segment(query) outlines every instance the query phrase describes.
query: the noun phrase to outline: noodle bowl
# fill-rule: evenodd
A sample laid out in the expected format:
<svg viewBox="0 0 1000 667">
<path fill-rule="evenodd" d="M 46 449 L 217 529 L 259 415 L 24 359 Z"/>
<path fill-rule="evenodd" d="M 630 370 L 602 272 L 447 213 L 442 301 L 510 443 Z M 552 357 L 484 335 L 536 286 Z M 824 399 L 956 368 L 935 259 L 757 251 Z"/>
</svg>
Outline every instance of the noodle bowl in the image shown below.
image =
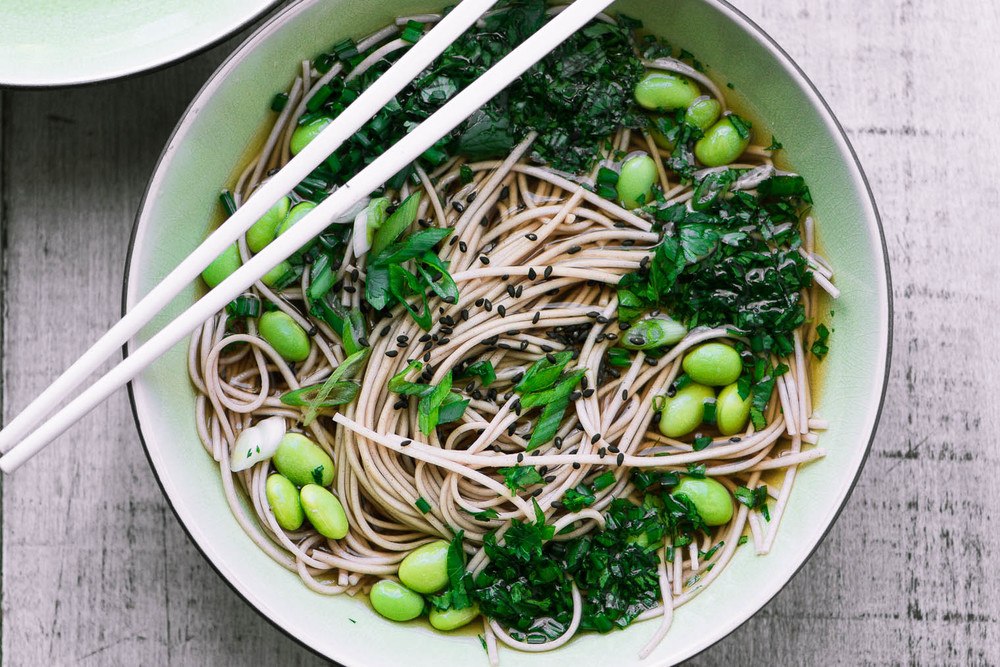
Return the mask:
<svg viewBox="0 0 1000 667">
<path fill-rule="evenodd" d="M 355 400 L 306 420 L 302 409 L 281 400 L 287 393 L 325 382 L 351 355 L 341 333 L 311 311 L 309 296 L 315 265 L 306 261 L 297 283 L 277 290 L 258 282 L 247 296 L 287 315 L 310 334 L 310 354 L 298 363 L 289 362 L 261 334 L 253 317 L 234 324 L 227 312 L 206 323 L 192 338 L 188 368 L 197 393 L 197 428 L 207 451 L 217 461 L 231 510 L 256 544 L 318 594 L 367 594 L 376 580 L 396 578 L 401 561 L 418 546 L 459 534 L 473 579 L 490 565 L 485 542 L 502 539 L 512 522 L 535 522 L 540 511 L 557 541 L 568 542 L 606 529 L 605 513 L 615 500 L 644 501 L 632 472 L 650 470 L 704 475 L 730 490 L 766 488 L 766 505 L 737 503 L 731 519 L 701 531 L 688 543 L 654 545 L 659 603 L 636 614 L 637 620 L 659 618 L 659 629 L 643 653 L 647 655 L 668 630 L 674 609 L 704 590 L 725 569 L 745 534 L 759 555 L 773 544 L 798 466 L 825 454 L 815 443 L 827 424 L 813 413 L 808 341 L 812 340 L 824 289 L 836 296 L 827 263 L 817 254 L 812 218 L 804 218 L 800 253 L 814 282 L 798 294 L 807 323 L 794 330 L 791 351 L 774 351 L 765 361 L 788 370 L 775 376 L 757 428 L 752 420 L 737 436 L 714 433 L 710 424 L 692 437 L 668 437 L 657 430 L 653 416 L 684 374 L 684 356 L 708 341 L 749 346 L 748 334 L 729 323 L 694 327 L 666 350 L 635 350 L 621 366 L 609 363 L 609 351 L 620 348 L 629 326 L 619 318 L 619 287 L 624 276 L 648 269 L 664 236 L 664 227 L 642 209 L 630 210 L 594 191 L 601 170 L 640 150 L 654 158 L 660 207 L 691 206 L 699 183 L 717 169 L 702 169 L 687 180 L 670 171 L 671 151 L 660 146 L 651 130 L 620 127 L 610 139 L 597 165 L 578 176 L 532 159 L 538 134 L 530 131 L 505 157 L 478 161 L 456 154 L 434 168 L 417 163 L 412 178 L 383 194 L 396 203 L 420 195 L 414 228 L 448 228 L 453 230 L 436 252 L 458 289 L 458 298 L 446 300 L 432 291 L 426 301 L 433 323 L 424 330 L 402 302 L 379 314 L 364 303 L 370 258 L 346 243 L 330 294 L 342 308 L 365 313 L 367 358 Z M 331 490 L 343 505 L 351 529 L 343 539 L 329 539 L 307 524 L 295 530 L 280 527 L 264 487 L 275 466 L 269 459 L 234 473 L 232 459 L 240 432 L 271 416 L 284 418 L 289 429 L 302 431 L 332 458 L 337 472 Z M 339 63 L 323 74 L 306 61 L 262 149 L 239 175 L 232 194 L 236 207 L 274 170 L 289 160 L 294 133 L 310 99 L 345 70 Z M 584 371 L 553 439 L 529 448 L 540 414 L 522 408 L 518 385 L 534 364 L 572 351 L 568 368 Z M 529 652 L 558 648 L 580 628 L 586 600 L 575 581 L 571 583 L 572 618 L 545 642 L 487 617 L 483 626 L 489 655 L 495 662 L 498 642 Z M 468 403 L 459 419 L 424 432 L 418 401 L 389 389 L 392 378 L 438 386 L 447 381 Z M 757 194 L 760 184 L 777 173 L 770 148 L 751 143 L 726 169 L 740 173 L 728 192 Z M 365 68 L 407 46 L 394 25 L 356 43 L 361 59 L 345 78 L 363 76 Z M 655 66 L 692 76 L 726 109 L 727 102 L 711 79 L 679 61 L 658 59 Z M 533 465 L 541 480 L 527 488 L 512 488 L 503 470 Z M 566 493 L 583 485 L 593 491 L 593 501 L 583 508 L 566 508 Z M 491 383 L 464 373 L 475 361 L 488 361 L 496 377 Z M 238 246 L 244 262 L 252 254 L 244 238 Z M 434 22 L 431 15 L 398 21 Z"/>
</svg>

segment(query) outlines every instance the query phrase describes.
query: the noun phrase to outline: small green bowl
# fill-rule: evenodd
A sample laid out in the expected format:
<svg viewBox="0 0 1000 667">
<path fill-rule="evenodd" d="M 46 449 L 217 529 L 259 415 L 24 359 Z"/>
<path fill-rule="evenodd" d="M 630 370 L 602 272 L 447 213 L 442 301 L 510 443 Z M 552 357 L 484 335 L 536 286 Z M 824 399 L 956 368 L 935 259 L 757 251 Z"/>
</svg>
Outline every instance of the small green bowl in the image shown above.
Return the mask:
<svg viewBox="0 0 1000 667">
<path fill-rule="evenodd" d="M 76 85 L 118 78 L 163 66 L 181 59 L 215 44 L 248 25 L 278 4 L 278 0 L 12 0 L 0 3 L 0 86 L 45 87 Z"/>
<path fill-rule="evenodd" d="M 772 553 L 760 558 L 744 547 L 716 582 L 677 613 L 668 637 L 643 665 L 671 665 L 701 651 L 739 626 L 776 594 L 815 549 L 845 503 L 869 450 L 884 395 L 890 350 L 891 302 L 885 243 L 870 190 L 846 136 L 815 89 L 785 53 L 744 15 L 720 0 L 622 1 L 614 8 L 641 19 L 650 30 L 697 54 L 720 77 L 745 93 L 752 115 L 766 119 L 784 144 L 789 160 L 811 185 L 822 243 L 843 294 L 834 307 L 832 350 L 823 363 L 816 410 L 833 425 L 820 439 L 829 456 L 801 469 Z M 474 631 L 455 635 L 439 634 L 423 623 L 395 624 L 377 616 L 363 600 L 313 594 L 293 575 L 275 564 L 246 537 L 227 508 L 216 467 L 199 443 L 194 421 L 195 395 L 187 378 L 186 345 L 178 345 L 132 383 L 131 394 L 138 428 L 152 466 L 168 500 L 197 547 L 233 588 L 271 622 L 316 652 L 347 665 L 406 665 L 410 667 L 487 664 Z M 287 7 L 262 27 L 224 63 L 197 96 L 173 134 L 152 177 L 135 225 L 124 296 L 126 309 L 188 255 L 217 221 L 217 193 L 231 180 L 270 117 L 270 98 L 293 78 L 299 64 L 345 36 L 357 36 L 386 24 L 394 17 L 435 7 L 431 0 L 372 3 L 361 0 L 305 0 Z M 615 665 L 640 664 L 636 654 L 655 629 L 652 621 L 606 635 L 584 634 L 553 653 L 527 654 L 503 650 L 504 667 L 596 664 L 597 656 L 615 656 Z M 193 284 L 132 343 L 139 344 L 194 300 L 202 289 Z"/>
</svg>

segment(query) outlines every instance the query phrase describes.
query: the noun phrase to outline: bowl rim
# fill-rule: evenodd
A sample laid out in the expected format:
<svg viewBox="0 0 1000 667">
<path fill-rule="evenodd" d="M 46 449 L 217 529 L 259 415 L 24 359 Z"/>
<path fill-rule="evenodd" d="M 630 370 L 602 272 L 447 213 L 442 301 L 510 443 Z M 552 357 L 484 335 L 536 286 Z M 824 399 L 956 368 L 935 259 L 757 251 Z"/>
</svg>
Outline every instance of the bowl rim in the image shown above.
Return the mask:
<svg viewBox="0 0 1000 667">
<path fill-rule="evenodd" d="M 158 72 L 206 52 L 232 37 L 273 12 L 266 23 L 270 24 L 271 20 L 284 12 L 287 7 L 278 12 L 274 11 L 284 0 L 266 0 L 264 6 L 258 11 L 206 42 L 191 46 L 173 56 L 138 69 L 123 68 L 122 70 L 108 72 L 87 78 L 55 78 L 49 81 L 34 83 L 20 83 L 7 81 L 0 79 L 0 90 L 23 91 L 43 91 L 47 90 L 81 88 L 106 83 L 130 80 L 142 75 Z M 224 64 L 240 51 L 246 42 L 245 40 L 235 51 L 227 56 Z M 141 211 L 146 199 L 145 193 L 137 210 Z M 203 86 L 195 96 L 195 100 L 206 90 Z M 157 162 L 157 169 L 165 156 L 162 153 Z M 211 74 L 210 81 L 218 74 L 218 69 Z M 258 31 L 254 31 L 246 40 L 256 35 Z M 184 113 L 183 119 L 191 107 L 187 107 Z M 170 138 L 178 131 L 176 126 Z M 131 254 L 131 245 L 129 245 L 129 257 Z"/>
<path fill-rule="evenodd" d="M 813 547 L 788 575 L 786 580 L 748 616 L 718 632 L 708 644 L 682 658 L 688 660 L 708 650 L 743 626 L 787 587 L 824 542 L 847 505 L 870 455 L 884 408 L 891 366 L 894 328 L 894 304 L 890 263 L 883 223 L 872 188 L 854 148 L 841 123 L 826 100 L 805 72 L 780 44 L 757 23 L 727 0 L 697 0 L 712 6 L 747 28 L 747 32 L 775 56 L 818 107 L 831 135 L 841 141 L 849 158 L 847 165 L 863 186 L 872 215 L 885 275 L 885 360 L 872 427 L 858 464 L 843 499 Z M 155 185 L 162 163 L 178 149 L 174 139 L 195 119 L 190 113 L 204 96 L 211 94 L 221 83 L 227 73 L 247 56 L 255 42 L 279 28 L 287 17 L 321 0 L 295 0 L 274 13 L 252 33 L 221 63 L 195 95 L 171 133 L 155 165 L 139 204 L 132 226 L 124 267 L 121 312 L 126 314 L 129 298 L 130 272 L 142 215 Z M 310 645 L 270 616 L 229 578 L 201 546 L 181 517 L 165 487 L 153 460 L 140 420 L 133 382 L 127 384 L 128 398 L 140 443 L 154 477 L 167 503 L 190 542 L 219 577 L 237 596 L 266 621 L 284 635 L 320 658 L 342 664 Z M 123 359 L 129 355 L 129 342 L 122 346 Z"/>
</svg>

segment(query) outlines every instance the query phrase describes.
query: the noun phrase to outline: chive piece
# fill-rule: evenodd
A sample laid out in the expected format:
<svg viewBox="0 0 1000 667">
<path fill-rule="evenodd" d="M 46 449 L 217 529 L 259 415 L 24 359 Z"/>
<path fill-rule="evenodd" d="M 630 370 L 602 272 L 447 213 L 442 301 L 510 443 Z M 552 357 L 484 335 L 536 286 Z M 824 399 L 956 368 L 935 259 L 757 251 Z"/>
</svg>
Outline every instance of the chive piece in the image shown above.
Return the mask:
<svg viewBox="0 0 1000 667">
<path fill-rule="evenodd" d="M 272 99 L 270 106 L 270 109 L 275 112 L 280 112 L 284 109 L 288 102 L 289 98 L 287 93 L 282 92 L 276 94 Z"/>
<path fill-rule="evenodd" d="M 313 112 L 318 111 L 334 92 L 332 88 L 329 84 L 325 84 L 320 87 L 306 103 L 306 110 Z"/>
<path fill-rule="evenodd" d="M 415 43 L 422 37 L 424 29 L 424 24 L 411 20 L 408 23 L 400 35 L 400 39 L 410 43 Z"/>
<path fill-rule="evenodd" d="M 226 307 L 227 312 L 231 317 L 240 318 L 255 318 L 259 316 L 261 312 L 261 301 L 256 295 L 247 293 L 230 302 Z"/>
<path fill-rule="evenodd" d="M 593 487 L 595 491 L 600 491 L 612 485 L 615 481 L 615 477 L 613 471 L 606 471 L 596 478 L 593 483 Z"/>
<path fill-rule="evenodd" d="M 236 212 L 237 208 L 232 193 L 228 190 L 222 190 L 219 195 L 219 199 L 228 217 L 232 216 Z"/>
<path fill-rule="evenodd" d="M 418 497 L 414 504 L 424 515 L 430 512 L 432 508 L 428 501 L 422 497 Z"/>
</svg>

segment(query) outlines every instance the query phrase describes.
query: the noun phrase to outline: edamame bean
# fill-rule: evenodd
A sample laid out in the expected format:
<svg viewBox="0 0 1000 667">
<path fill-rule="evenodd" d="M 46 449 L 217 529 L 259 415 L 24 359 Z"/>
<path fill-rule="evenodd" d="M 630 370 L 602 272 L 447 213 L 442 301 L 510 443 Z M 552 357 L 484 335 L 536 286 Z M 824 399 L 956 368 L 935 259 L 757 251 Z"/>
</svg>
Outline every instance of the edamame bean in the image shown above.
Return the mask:
<svg viewBox="0 0 1000 667">
<path fill-rule="evenodd" d="M 626 349 L 639 350 L 646 350 L 674 344 L 682 340 L 687 333 L 687 328 L 682 324 L 666 316 L 641 320 L 623 333 L 621 343 Z"/>
<path fill-rule="evenodd" d="M 277 202 L 256 222 L 246 231 L 246 238 L 247 244 L 251 251 L 255 253 L 259 252 L 275 238 L 278 225 L 283 221 L 289 212 L 290 204 L 290 199 L 286 195 Z"/>
<path fill-rule="evenodd" d="M 707 526 L 717 526 L 725 524 L 733 517 L 733 504 L 731 495 L 724 485 L 711 478 L 699 479 L 688 477 L 684 477 L 671 493 L 673 494 L 683 494 L 691 501 Z"/>
<path fill-rule="evenodd" d="M 656 182 L 658 175 L 654 160 L 648 155 L 644 153 L 627 159 L 621 166 L 617 188 L 621 205 L 627 209 L 633 209 L 651 202 L 651 187 Z"/>
<path fill-rule="evenodd" d="M 435 629 L 443 631 L 451 631 L 459 628 L 465 626 L 480 615 L 480 611 L 477 605 L 473 604 L 472 606 L 461 609 L 450 609 L 442 611 L 432 608 L 429 614 L 429 619 L 430 623 Z"/>
<path fill-rule="evenodd" d="M 285 217 L 277 227 L 275 233 L 275 237 L 279 236 L 285 233 L 303 217 L 318 205 L 310 201 L 301 202 L 290 209 Z"/>
<path fill-rule="evenodd" d="M 300 433 L 287 433 L 282 439 L 271 461 L 277 470 L 297 486 L 301 487 L 310 484 L 317 484 L 321 486 L 328 486 L 332 483 L 334 476 L 334 463 L 327 453 L 310 439 Z"/>
<path fill-rule="evenodd" d="M 425 594 L 434 593 L 444 588 L 448 584 L 447 559 L 449 543 L 443 540 L 439 540 L 419 547 L 406 556 L 399 566 L 398 575 L 403 584 L 412 590 Z"/>
<path fill-rule="evenodd" d="M 369 593 L 369 598 L 376 612 L 388 619 L 399 622 L 411 621 L 423 614 L 424 600 L 419 594 L 392 580 L 381 580 L 374 585 Z"/>
<path fill-rule="evenodd" d="M 695 155 L 700 162 L 708 167 L 714 167 L 727 165 L 735 161 L 749 145 L 750 137 L 742 137 L 728 117 L 724 117 L 706 131 L 704 136 L 695 143 Z"/>
<path fill-rule="evenodd" d="M 294 484 L 281 474 L 272 474 L 267 478 L 265 490 L 268 503 L 279 525 L 286 530 L 294 531 L 300 528 L 304 520 L 305 516 L 300 500 L 299 493 Z"/>
<path fill-rule="evenodd" d="M 639 105 L 650 110 L 666 111 L 686 108 L 702 94 L 695 83 L 686 77 L 676 73 L 661 71 L 654 71 L 647 74 L 637 85 L 634 92 L 635 98 Z"/>
<path fill-rule="evenodd" d="M 659 428 L 661 433 L 666 437 L 677 438 L 688 434 L 696 429 L 702 422 L 704 418 L 704 409 L 705 402 L 715 397 L 713 390 L 709 387 L 696 383 L 692 383 L 677 391 L 672 398 L 666 398 L 662 407 Z"/>
<path fill-rule="evenodd" d="M 751 406 L 751 399 L 748 393 L 746 400 L 740 396 L 737 383 L 732 383 L 721 390 L 716 401 L 716 424 L 721 434 L 728 436 L 743 432 L 746 428 Z"/>
<path fill-rule="evenodd" d="M 303 361 L 309 356 L 311 345 L 307 332 L 287 314 L 282 311 L 269 311 L 260 317 L 258 326 L 261 337 L 271 345 L 285 360 L 295 362 Z"/>
<path fill-rule="evenodd" d="M 712 342 L 701 345 L 687 354 L 682 363 L 683 370 L 689 375 L 694 382 L 711 386 L 723 386 L 736 382 L 743 370 L 742 360 L 738 352 L 732 347 L 723 343 Z"/>
<path fill-rule="evenodd" d="M 201 274 L 204 281 L 210 288 L 213 288 L 238 269 L 242 263 L 237 244 L 229 247 L 212 262 Z"/>
<path fill-rule="evenodd" d="M 296 155 L 300 152 L 326 128 L 331 123 L 333 119 L 328 117 L 321 117 L 296 128 L 292 135 L 290 142 L 290 150 L 292 155 Z"/>
<path fill-rule="evenodd" d="M 300 501 L 306 517 L 314 528 L 322 535 L 331 539 L 341 539 L 347 535 L 349 530 L 349 525 L 345 510 L 338 498 L 325 488 L 314 484 L 308 484 L 302 487 L 300 494 Z"/>
<path fill-rule="evenodd" d="M 286 273 L 292 269 L 292 265 L 287 261 L 283 261 L 273 268 L 261 278 L 261 282 L 268 287 L 273 288 Z"/>
<path fill-rule="evenodd" d="M 685 120 L 688 124 L 693 125 L 704 131 L 711 127 L 719 118 L 721 111 L 721 104 L 713 98 L 706 96 L 701 96 L 693 102 L 687 109 L 685 113 Z"/>
</svg>

